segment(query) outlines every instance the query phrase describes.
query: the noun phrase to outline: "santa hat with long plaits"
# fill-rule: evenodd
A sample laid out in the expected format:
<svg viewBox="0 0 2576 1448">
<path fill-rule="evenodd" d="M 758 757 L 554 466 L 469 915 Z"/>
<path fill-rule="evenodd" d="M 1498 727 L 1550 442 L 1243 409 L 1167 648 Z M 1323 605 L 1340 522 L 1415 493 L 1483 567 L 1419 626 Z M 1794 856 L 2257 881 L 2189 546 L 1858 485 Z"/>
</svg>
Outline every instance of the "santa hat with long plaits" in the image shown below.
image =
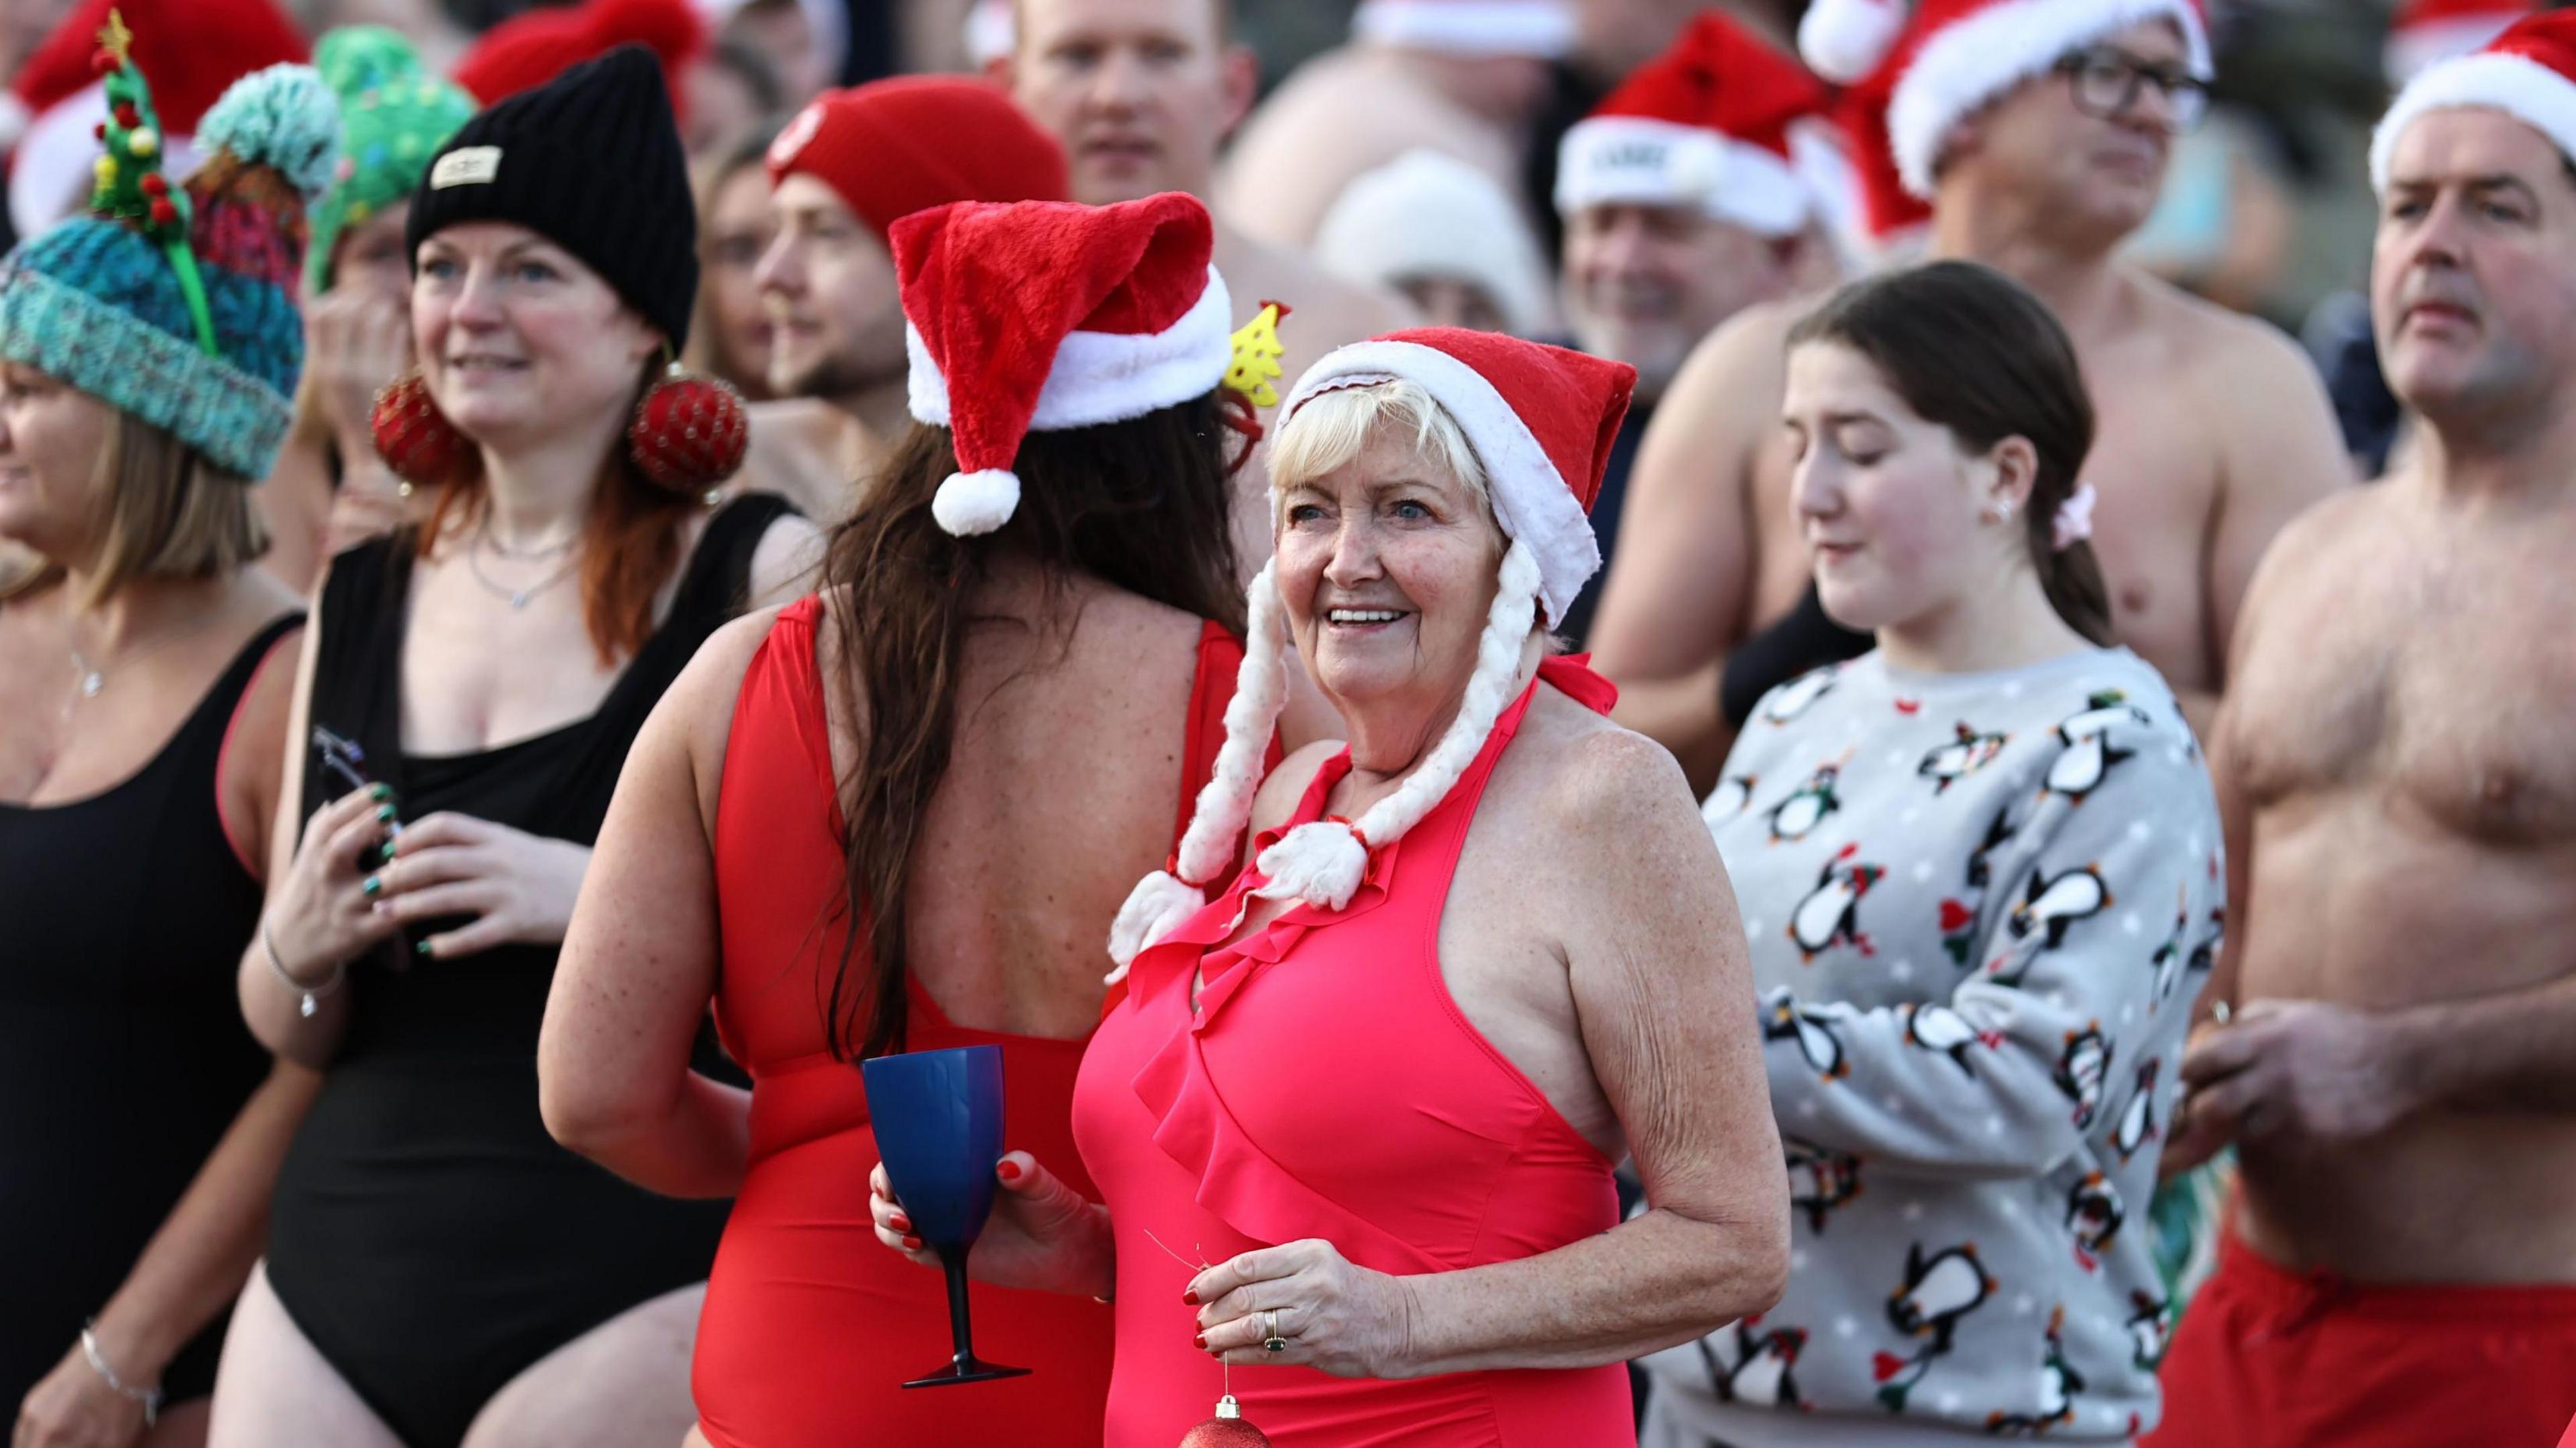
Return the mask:
<svg viewBox="0 0 2576 1448">
<path fill-rule="evenodd" d="M 1555 203 L 1563 214 L 1601 204 L 1686 205 L 1767 236 L 1791 236 L 1805 227 L 1819 204 L 1792 148 L 1798 127 L 1822 125 L 1831 99 L 1828 89 L 1797 60 L 1721 13 L 1711 10 L 1694 19 L 1671 48 L 1633 73 L 1561 142 Z"/>
<path fill-rule="evenodd" d="M 1025 434 L 1125 421 L 1205 395 L 1218 387 L 1231 361 L 1229 294 L 1211 262 L 1213 225 L 1204 204 L 1184 193 L 1164 194 L 1098 208 L 1058 202 L 957 203 L 916 213 L 896 222 L 890 237 L 907 325 L 909 407 L 916 421 L 949 428 L 959 471 L 942 482 L 933 503 L 934 518 L 951 535 L 973 536 L 1001 529 L 1016 510 L 1021 485 L 1012 467 Z"/>
<path fill-rule="evenodd" d="M 1887 133 L 1898 174 L 1914 196 L 1930 199 L 1943 147 L 1956 124 L 2015 87 L 2047 72 L 2064 56 L 2142 22 L 2167 19 L 2181 29 L 2191 70 L 2206 76 L 2212 63 L 2200 0 L 1919 0 L 1817 0 L 1799 25 L 1799 49 L 1811 67 L 1827 80 L 1854 85 L 1878 76 L 1888 87 Z"/>
<path fill-rule="evenodd" d="M 2373 188 L 2385 192 L 2397 142 L 2412 121 L 2433 110 L 2476 108 L 2498 111 L 2536 130 L 2566 157 L 2576 161 L 2576 9 L 2539 12 L 2513 24 L 2478 51 L 2431 66 L 2401 91 L 2375 129 L 2368 156 Z"/>
<path fill-rule="evenodd" d="M 1289 428 L 1303 405 L 1324 393 L 1407 380 L 1419 386 L 1456 422 L 1483 469 L 1494 517 L 1509 542 L 1472 673 L 1455 720 L 1400 787 L 1352 821 L 1326 819 L 1298 826 L 1262 852 L 1255 864 L 1266 880 L 1254 893 L 1334 910 L 1347 905 L 1365 873 L 1370 853 L 1399 839 L 1443 800 L 1484 746 L 1510 695 L 1533 623 L 1560 620 L 1601 561 L 1588 516 L 1637 378 L 1633 366 L 1503 335 L 1448 328 L 1402 331 L 1337 349 L 1305 372 L 1282 408 Z M 1170 867 L 1142 879 L 1114 921 L 1109 950 L 1121 976 L 1137 953 L 1204 906 L 1206 888 L 1230 866 L 1257 788 L 1263 756 L 1284 699 L 1287 640 L 1273 563 L 1250 586 L 1246 649 L 1218 760 Z"/>
</svg>

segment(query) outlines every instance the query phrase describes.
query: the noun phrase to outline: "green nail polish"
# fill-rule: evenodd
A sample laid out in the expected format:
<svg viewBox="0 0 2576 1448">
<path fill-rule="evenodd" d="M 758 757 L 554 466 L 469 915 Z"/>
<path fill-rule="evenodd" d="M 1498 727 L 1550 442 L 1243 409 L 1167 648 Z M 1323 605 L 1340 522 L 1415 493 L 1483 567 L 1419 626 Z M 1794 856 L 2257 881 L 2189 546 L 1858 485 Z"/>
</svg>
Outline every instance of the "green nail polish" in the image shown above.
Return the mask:
<svg viewBox="0 0 2576 1448">
<path fill-rule="evenodd" d="M 369 785 L 369 793 L 371 797 L 379 801 L 389 800 L 392 796 L 392 790 L 390 786 L 379 782 Z"/>
<path fill-rule="evenodd" d="M 362 892 L 366 895 L 372 897 L 378 894 L 381 889 L 380 877 L 371 874 L 363 879 L 361 883 Z"/>
<path fill-rule="evenodd" d="M 397 812 L 394 805 L 387 803 L 379 806 L 374 814 L 379 822 L 390 822 L 395 819 Z"/>
<path fill-rule="evenodd" d="M 415 943 L 415 953 L 423 957 L 428 957 L 432 955 L 432 943 L 426 939 Z"/>
</svg>

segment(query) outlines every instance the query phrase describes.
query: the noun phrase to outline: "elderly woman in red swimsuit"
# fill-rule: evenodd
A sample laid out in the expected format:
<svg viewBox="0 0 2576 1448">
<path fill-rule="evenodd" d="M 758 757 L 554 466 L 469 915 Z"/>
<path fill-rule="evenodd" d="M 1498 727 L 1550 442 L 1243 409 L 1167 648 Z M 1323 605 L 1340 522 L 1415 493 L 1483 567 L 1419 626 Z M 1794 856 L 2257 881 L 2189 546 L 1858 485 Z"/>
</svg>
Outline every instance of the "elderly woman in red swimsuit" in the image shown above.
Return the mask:
<svg viewBox="0 0 2576 1448">
<path fill-rule="evenodd" d="M 876 1247 L 864 1209 L 877 1151 L 856 1059 L 895 1050 L 1000 1044 L 1013 1140 L 1045 1144 L 1080 1191 L 1069 1121 L 1075 1073 L 1103 1003 L 1096 942 L 1138 874 L 1167 854 L 1216 756 L 1238 669 L 1241 596 L 1228 535 L 1228 433 L 1229 297 L 1210 261 L 1212 222 L 1197 200 L 1169 194 L 1112 207 L 960 204 L 907 216 L 891 236 L 913 343 L 909 393 L 916 426 L 833 539 L 819 596 L 745 619 L 712 637 L 648 723 L 628 758 L 566 941 L 539 1050 L 543 1110 L 558 1138 L 635 1182 L 677 1196 L 735 1196 L 700 1319 L 692 1378 L 700 1445 L 725 1448 L 1096 1446 L 1110 1371 L 1111 1312 L 1086 1297 L 977 1287 L 978 1344 L 1033 1375 L 949 1392 L 902 1392 L 905 1363 L 947 1342 L 945 1288 Z M 747 1095 L 692 1071 L 690 1045 L 712 999 L 724 1040 L 754 1080 Z"/>
<path fill-rule="evenodd" d="M 1672 759 L 1604 718 L 1612 690 L 1577 659 L 1550 656 L 1546 631 L 1599 564 L 1585 512 L 1634 380 L 1628 367 L 1505 338 L 1441 329 L 1396 334 L 1331 353 L 1299 383 L 1269 459 L 1277 556 L 1252 585 L 1246 659 L 1225 749 L 1172 869 L 1139 885 L 1112 934 L 1125 985 L 1085 1056 L 1074 1099 L 1078 1163 L 1005 1156 L 1003 1201 L 971 1264 L 986 1279 L 1115 1298 L 1117 1332 L 1105 1438 L 1112 1448 L 1170 1448 L 1229 1389 L 1278 1448 L 1632 1444 L 1630 1394 L 1618 1363 L 1772 1304 L 1786 1274 L 1787 1189 L 1757 1049 L 1745 946 L 1725 876 Z M 1341 713 L 1349 742 L 1298 751 L 1255 786 L 1290 644 L 1314 685 Z M 1623 1154 L 1635 1158 L 1649 1209 L 1619 1223 L 1610 1173 Z M 873 1205 L 881 1240 L 921 1258 L 879 1176 Z M 1248 824 L 1247 868 L 1210 901 L 1197 886 L 1225 875 Z M 1055 1173 L 1087 1176 L 1104 1206 L 1082 1201 Z"/>
</svg>

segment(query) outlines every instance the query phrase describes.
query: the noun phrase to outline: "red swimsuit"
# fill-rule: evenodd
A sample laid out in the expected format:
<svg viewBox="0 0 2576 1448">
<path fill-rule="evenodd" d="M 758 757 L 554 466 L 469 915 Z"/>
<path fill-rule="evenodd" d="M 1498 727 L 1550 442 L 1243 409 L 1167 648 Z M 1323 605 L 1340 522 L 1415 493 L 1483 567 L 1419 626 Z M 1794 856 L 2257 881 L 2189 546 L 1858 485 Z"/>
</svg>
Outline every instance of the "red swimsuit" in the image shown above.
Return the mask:
<svg viewBox="0 0 2576 1448">
<path fill-rule="evenodd" d="M 902 1392 L 900 1381 L 941 1363 L 949 1349 L 942 1279 L 882 1247 L 869 1224 L 867 1175 L 878 1160 L 858 1070 L 828 1053 L 820 1006 L 842 943 L 839 923 L 824 923 L 845 889 L 842 827 L 814 637 L 821 604 L 811 597 L 783 611 L 746 672 L 731 726 L 717 818 L 715 860 L 723 954 L 716 1010 L 725 1045 L 754 1078 L 748 1168 L 713 1266 L 698 1335 L 692 1385 L 703 1431 L 716 1448 L 846 1448 L 850 1445 L 1098 1445 L 1112 1349 L 1110 1309 L 1088 1299 L 975 1285 L 972 1296 L 977 1350 L 992 1360 L 1033 1369 L 1029 1377 L 938 1391 Z M 917 984 L 910 987 L 910 1049 L 991 1043 L 1004 1046 L 1010 1145 L 1033 1153 L 1080 1191 L 1096 1196 L 1070 1137 L 1069 1106 L 1085 1040 L 1023 1037 L 954 1026 Z M 1182 814 L 1214 763 L 1241 647 L 1213 622 L 1203 634 L 1187 731 Z"/>
<path fill-rule="evenodd" d="M 1450 882 L 1482 790 L 1539 687 L 1534 681 L 1445 800 L 1400 840 L 1375 852 L 1358 895 L 1339 913 L 1298 905 L 1230 945 L 1256 870 L 1134 962 L 1127 998 L 1110 1011 L 1082 1064 L 1074 1117 L 1084 1163 L 1111 1211 L 1117 1250 L 1117 1354 L 1105 1441 L 1113 1448 L 1167 1448 L 1209 1413 L 1221 1390 L 1219 1365 L 1191 1346 L 1194 1312 L 1181 1297 L 1193 1269 L 1170 1254 L 1216 1263 L 1260 1246 L 1322 1237 L 1360 1266 L 1400 1275 L 1442 1272 L 1533 1256 L 1610 1229 L 1618 1219 L 1610 1164 L 1460 1012 L 1442 977 L 1437 938 Z M 1630 1390 L 1619 1366 L 1573 1371 L 1488 1371 L 1401 1381 L 1343 1380 L 1303 1367 L 1236 1367 L 1231 1383 L 1245 1413 L 1280 1448 L 1590 1448 L 1634 1444 Z M 1546 659 L 1539 680 L 1606 712 L 1612 689 L 1573 659 Z M 1289 825 L 1314 820 L 1350 762 L 1346 751 L 1323 766 Z M 1192 974 L 1205 972 L 1195 1016 L 1189 999 Z"/>
</svg>

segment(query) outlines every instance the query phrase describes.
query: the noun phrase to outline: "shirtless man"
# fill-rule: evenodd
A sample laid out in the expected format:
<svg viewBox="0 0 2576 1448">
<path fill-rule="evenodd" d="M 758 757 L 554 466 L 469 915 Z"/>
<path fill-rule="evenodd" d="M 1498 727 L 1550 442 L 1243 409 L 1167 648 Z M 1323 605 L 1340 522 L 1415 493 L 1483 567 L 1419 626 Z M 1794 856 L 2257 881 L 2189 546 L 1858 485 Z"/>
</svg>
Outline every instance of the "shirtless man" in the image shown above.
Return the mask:
<svg viewBox="0 0 2576 1448">
<path fill-rule="evenodd" d="M 1274 90 L 1246 122 L 1218 178 L 1217 203 L 1239 228 L 1263 240 L 1301 249 L 1311 246 L 1324 218 L 1352 181 L 1415 148 L 1427 148 L 1471 164 L 1517 194 L 1522 188 L 1532 121 L 1550 91 L 1549 62 L 1565 57 L 1578 37 L 1574 6 L 1562 0 L 1487 0 L 1463 5 L 1446 0 L 1363 0 L 1353 18 L 1350 42 L 1308 60 Z"/>
<path fill-rule="evenodd" d="M 1250 50 L 1229 41 L 1230 0 L 1018 0 L 1014 53 L 994 68 L 1023 107 L 1066 146 L 1074 200 L 1100 205 L 1174 190 L 1207 197 L 1219 145 L 1249 109 L 1258 77 Z M 1302 255 L 1252 240 L 1231 227 L 1220 210 L 1216 219 L 1214 263 L 1226 282 L 1239 323 L 1250 319 L 1262 300 L 1278 300 L 1295 311 L 1279 330 L 1285 353 L 1275 390 L 1283 396 L 1306 366 L 1333 348 L 1413 324 L 1401 301 L 1342 282 Z M 1248 577 L 1269 556 L 1271 531 L 1265 476 L 1257 465 L 1238 474 L 1236 550 Z"/>
<path fill-rule="evenodd" d="M 2048 7 L 2057 23 L 1984 33 L 2003 12 L 1973 12 L 1925 40 L 1897 82 L 1891 129 L 1909 188 L 1934 202 L 1931 255 L 1984 261 L 2024 282 L 2054 307 L 2075 341 L 2099 415 L 2087 479 L 2099 492 L 2095 546 L 2108 576 L 2118 636 L 2166 675 L 2197 728 L 2211 719 L 2238 603 L 2264 546 L 2288 519 L 2350 478 L 2325 395 L 2302 353 L 2269 327 L 2201 303 L 2112 260 L 2115 247 L 2147 218 L 2161 186 L 2172 135 L 2198 107 L 2204 50 L 2196 10 L 2183 1 L 2083 0 Z M 1597 663 L 1623 686 L 1618 720 L 1672 747 L 1698 787 L 1711 785 L 1742 712 L 1763 689 L 1833 655 L 1839 630 L 1815 604 L 1788 497 L 1789 447 L 1779 425 L 1784 335 L 1802 308 L 1788 303 L 1752 309 L 1708 339 L 1683 368 L 1642 445 L 1622 533 L 1592 636 Z"/>
<path fill-rule="evenodd" d="M 2158 1448 L 2548 1444 L 2576 1409 L 2576 792 L 2576 747 L 2566 732 L 2576 673 L 2566 629 L 2576 610 L 2576 334 L 2576 80 L 2547 68 L 2486 53 L 2429 69 L 2394 105 L 2372 151 L 2381 203 L 2370 296 L 2390 387 L 2423 423 L 2415 458 L 2376 487 L 2341 494 L 2287 528 L 2250 589 L 2211 765 L 2227 821 L 2232 920 L 2210 999 L 2238 1007 L 2204 1031 L 2180 1068 L 2190 1092 L 2166 1161 L 2187 1164 L 2233 1139 L 2242 1163 L 2234 1239 L 2186 1317 L 2164 1371 L 2169 1410 Z M 2576 11 L 2524 21 L 2495 44 L 2547 43 L 2576 57 Z"/>
<path fill-rule="evenodd" d="M 981 82 L 953 77 L 905 77 L 824 93 L 787 125 L 769 151 L 778 232 L 754 276 L 775 327 L 769 381 L 784 401 L 754 406 L 749 483 L 793 498 L 820 522 L 838 521 L 852 505 L 851 489 L 880 463 L 891 440 L 908 430 L 905 326 L 888 235 L 894 221 L 914 211 L 957 201 L 1063 200 L 1067 197 L 1063 150 L 1006 98 Z"/>
</svg>

